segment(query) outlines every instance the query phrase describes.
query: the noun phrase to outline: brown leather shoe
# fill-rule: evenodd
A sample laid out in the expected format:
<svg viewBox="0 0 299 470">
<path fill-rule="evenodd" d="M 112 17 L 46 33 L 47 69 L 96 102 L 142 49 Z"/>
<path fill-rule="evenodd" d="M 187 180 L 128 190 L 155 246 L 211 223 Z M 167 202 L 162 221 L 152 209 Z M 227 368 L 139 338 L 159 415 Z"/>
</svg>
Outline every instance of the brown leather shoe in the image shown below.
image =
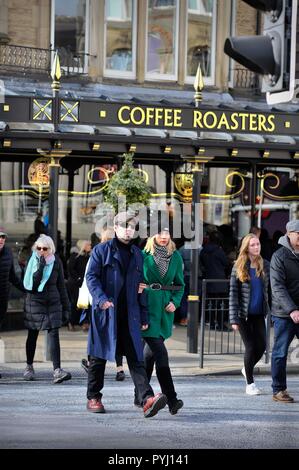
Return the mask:
<svg viewBox="0 0 299 470">
<path fill-rule="evenodd" d="M 93 399 L 89 399 L 87 402 L 87 410 L 94 413 L 105 413 L 105 409 L 102 403 L 100 398 L 95 398 Z"/>
<path fill-rule="evenodd" d="M 165 407 L 167 403 L 167 399 L 165 395 L 160 393 L 159 393 L 154 396 L 149 398 L 148 398 L 146 402 L 143 407 L 144 415 L 145 418 L 151 417 L 157 414 L 159 410 L 160 410 Z"/>
<path fill-rule="evenodd" d="M 288 403 L 292 403 L 294 402 L 294 398 L 289 395 L 287 391 L 288 390 L 283 390 L 285 391 L 280 391 L 275 394 L 273 394 L 273 399 L 274 401 L 278 401 Z"/>
</svg>

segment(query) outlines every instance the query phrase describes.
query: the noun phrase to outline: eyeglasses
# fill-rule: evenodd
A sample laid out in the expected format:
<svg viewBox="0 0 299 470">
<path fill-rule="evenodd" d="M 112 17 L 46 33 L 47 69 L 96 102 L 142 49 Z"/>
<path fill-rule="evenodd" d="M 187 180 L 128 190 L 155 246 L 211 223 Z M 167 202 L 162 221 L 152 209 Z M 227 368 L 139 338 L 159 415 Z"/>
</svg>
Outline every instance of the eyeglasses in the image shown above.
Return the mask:
<svg viewBox="0 0 299 470">
<path fill-rule="evenodd" d="M 43 250 L 41 251 L 48 251 L 49 248 L 47 247 L 37 247 L 37 250 L 39 251 Z"/>
<path fill-rule="evenodd" d="M 123 222 L 124 223 L 119 223 L 118 225 L 123 228 L 127 229 L 128 228 L 136 230 L 135 229 L 135 225 L 131 223 L 127 223 Z"/>
<path fill-rule="evenodd" d="M 6 239 L 6 235 L 0 235 L 0 239 Z"/>
</svg>

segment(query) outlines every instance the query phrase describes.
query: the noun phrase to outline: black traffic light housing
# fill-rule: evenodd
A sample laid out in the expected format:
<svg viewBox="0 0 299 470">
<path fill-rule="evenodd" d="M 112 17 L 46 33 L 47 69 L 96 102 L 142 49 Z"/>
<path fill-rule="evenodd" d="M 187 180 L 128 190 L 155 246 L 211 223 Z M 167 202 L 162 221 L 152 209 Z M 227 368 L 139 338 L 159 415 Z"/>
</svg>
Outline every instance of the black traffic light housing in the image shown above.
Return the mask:
<svg viewBox="0 0 299 470">
<path fill-rule="evenodd" d="M 267 93 L 267 102 L 271 104 L 291 100 L 294 92 L 295 81 L 294 74 L 294 63 L 296 60 L 296 38 L 297 20 L 298 0 L 242 0 L 256 9 L 265 13 L 264 20 L 263 35 L 236 37 L 231 37 L 226 39 L 224 47 L 224 52 L 232 58 L 253 72 L 263 75 L 262 86 L 262 91 Z"/>
</svg>

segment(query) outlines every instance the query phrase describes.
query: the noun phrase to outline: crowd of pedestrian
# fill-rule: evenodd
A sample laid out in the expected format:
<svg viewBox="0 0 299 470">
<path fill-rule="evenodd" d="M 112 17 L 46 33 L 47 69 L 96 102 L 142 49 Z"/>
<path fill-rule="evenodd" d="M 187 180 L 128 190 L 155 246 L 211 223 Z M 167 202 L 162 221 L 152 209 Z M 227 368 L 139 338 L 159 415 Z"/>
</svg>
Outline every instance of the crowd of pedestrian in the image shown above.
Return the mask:
<svg viewBox="0 0 299 470">
<path fill-rule="evenodd" d="M 62 325 L 67 325 L 70 331 L 83 322 L 88 332 L 87 358 L 81 361 L 87 373 L 87 411 L 104 414 L 105 410 L 102 399 L 106 361 L 116 361 L 117 371 L 116 380 L 124 381 L 123 357 L 126 357 L 128 368 L 134 384 L 134 405 L 143 408 L 144 417 L 152 417 L 168 404 L 170 414 L 176 414 L 183 406 L 183 401 L 178 398 L 173 382 L 165 340 L 171 336 L 176 314 L 180 325 L 188 326 L 188 296 L 191 272 L 191 246 L 187 240 L 179 250 L 172 239 L 169 227 L 161 227 L 158 233 L 146 241 L 142 252 L 133 236 L 139 220 L 130 211 L 116 214 L 113 230 L 99 238 L 93 233 L 90 240 L 79 240 L 67 263 L 63 263 L 59 254 L 62 244 L 61 237 L 58 250 L 48 233 L 39 213 L 34 224 L 35 232 L 28 237 L 19 255 L 21 278 L 16 275 L 11 251 L 5 244 L 8 234 L 0 227 L 0 328 L 7 310 L 10 283 L 25 293 L 24 324 L 28 331 L 26 346 L 26 366 L 23 376 L 25 380 L 35 380 L 34 359 L 39 330 L 47 331 L 53 367 L 53 383 L 59 383 L 71 379 L 71 374 L 61 368 L 59 330 Z M 294 401 L 287 391 L 286 369 L 288 350 L 293 339 L 299 335 L 299 220 L 292 220 L 286 224 L 286 233 L 275 232 L 271 241 L 265 229 L 253 227 L 238 248 L 230 227 L 222 226 L 207 233 L 199 250 L 198 289 L 200 294 L 202 279 L 209 279 L 207 294 L 215 303 L 215 315 L 209 318 L 210 327 L 238 331 L 245 346 L 243 374 L 246 382 L 245 393 L 258 396 L 263 391 L 256 385 L 253 374 L 254 368 L 266 349 L 266 318 L 270 314 L 274 328 L 274 341 L 271 364 L 273 400 L 290 403 Z M 228 316 L 218 317 L 217 301 L 229 296 Z M 161 391 L 155 394 L 150 383 L 154 367 Z M 86 305 L 80 305 L 79 298 L 83 288 L 87 293 Z M 229 284 L 220 282 L 229 279 Z"/>
</svg>

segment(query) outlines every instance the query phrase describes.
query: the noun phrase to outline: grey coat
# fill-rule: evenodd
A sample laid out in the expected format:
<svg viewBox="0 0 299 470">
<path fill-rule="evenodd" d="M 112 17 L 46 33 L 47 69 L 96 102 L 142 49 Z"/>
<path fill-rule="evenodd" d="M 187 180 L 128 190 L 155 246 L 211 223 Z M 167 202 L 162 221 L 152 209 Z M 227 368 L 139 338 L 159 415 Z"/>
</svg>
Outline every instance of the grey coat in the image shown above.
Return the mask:
<svg viewBox="0 0 299 470">
<path fill-rule="evenodd" d="M 285 318 L 290 318 L 289 316 L 292 311 L 299 309 L 299 254 L 295 253 L 290 244 L 287 234 L 279 239 L 279 244 L 282 245 L 273 255 L 271 261 L 271 266 L 270 270 L 272 294 L 273 299 L 272 306 L 272 315 Z"/>
<path fill-rule="evenodd" d="M 69 301 L 65 285 L 62 263 L 56 254 L 52 272 L 42 292 L 37 291 L 38 286 L 41 279 L 40 273 L 37 270 L 36 276 L 34 275 L 33 287 L 32 291 L 28 291 L 25 298 L 24 317 L 24 324 L 27 329 L 40 330 L 46 330 L 54 328 L 58 328 L 62 326 L 62 320 L 63 316 L 67 318 L 69 317 L 70 308 Z"/>
<path fill-rule="evenodd" d="M 237 278 L 236 274 L 236 270 L 235 265 L 232 270 L 230 281 L 229 306 L 229 320 L 231 324 L 240 324 L 240 318 L 247 318 L 250 300 L 251 289 L 251 285 L 250 281 L 242 282 Z M 264 259 L 264 269 L 265 275 L 263 278 L 263 289 L 264 297 L 263 308 L 263 312 L 265 316 L 270 313 L 269 302 L 270 269 L 270 265 L 268 261 Z"/>
</svg>

